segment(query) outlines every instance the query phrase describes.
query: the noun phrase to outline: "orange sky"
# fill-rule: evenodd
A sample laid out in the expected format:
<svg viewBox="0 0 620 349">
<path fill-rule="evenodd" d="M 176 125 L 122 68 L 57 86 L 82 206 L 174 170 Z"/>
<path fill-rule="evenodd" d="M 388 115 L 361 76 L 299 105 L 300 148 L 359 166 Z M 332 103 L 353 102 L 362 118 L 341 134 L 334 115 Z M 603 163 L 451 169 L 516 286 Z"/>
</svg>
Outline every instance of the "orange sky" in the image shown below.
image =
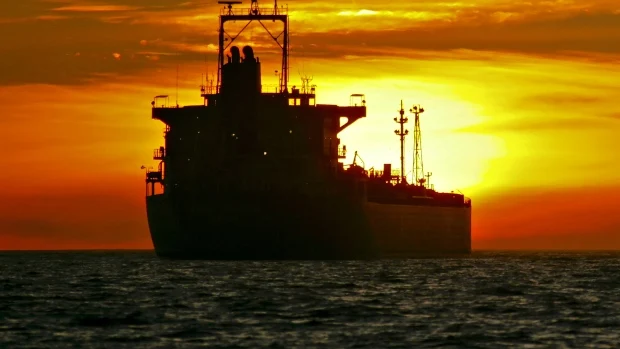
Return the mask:
<svg viewBox="0 0 620 349">
<path fill-rule="evenodd" d="M 290 1 L 292 53 L 290 85 L 300 84 L 300 74 L 313 75 L 319 103 L 348 104 L 350 93 L 366 93 L 369 116 L 344 132 L 342 138 L 351 154 L 357 149 L 369 168 L 387 162 L 398 163 L 398 138 L 393 134 L 400 98 L 409 106 L 419 102 L 426 110 L 422 117 L 425 170 L 433 172 L 431 180 L 439 190 L 459 190 L 473 199 L 473 248 L 478 249 L 620 249 L 620 238 L 620 98 L 620 4 L 617 0 L 516 2 L 492 0 L 457 2 L 415 0 L 387 3 L 375 1 L 328 2 Z M 4 184 L 0 197 L 0 249 L 143 248 L 152 248 L 147 229 L 142 164 L 153 165 L 152 150 L 162 144 L 162 125 L 150 119 L 150 102 L 157 93 L 175 95 L 176 71 L 179 66 L 179 104 L 200 103 L 198 87 L 205 72 L 214 73 L 218 6 L 203 1 L 139 0 L 25 0 L 0 4 L 0 93 L 3 163 L 0 179 Z M 259 27 L 250 28 L 243 40 L 254 44 L 263 62 L 263 83 L 275 85 L 273 47 L 266 46 Z"/>
</svg>

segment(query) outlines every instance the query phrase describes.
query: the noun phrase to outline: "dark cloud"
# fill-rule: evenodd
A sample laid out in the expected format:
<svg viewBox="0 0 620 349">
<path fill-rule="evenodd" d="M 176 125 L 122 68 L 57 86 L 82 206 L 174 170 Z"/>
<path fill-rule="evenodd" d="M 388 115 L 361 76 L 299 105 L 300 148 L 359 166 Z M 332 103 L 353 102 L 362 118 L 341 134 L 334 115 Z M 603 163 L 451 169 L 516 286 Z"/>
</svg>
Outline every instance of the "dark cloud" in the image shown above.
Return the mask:
<svg viewBox="0 0 620 349">
<path fill-rule="evenodd" d="M 456 24 L 452 26 L 434 29 L 417 28 L 393 30 L 361 31 L 347 31 L 324 33 L 303 33 L 296 36 L 297 43 L 308 45 L 315 44 L 318 50 L 330 45 L 348 46 L 351 53 L 356 52 L 356 47 L 368 47 L 377 49 L 404 48 L 418 50 L 444 50 L 461 49 L 503 51 L 513 51 L 529 53 L 544 53 L 564 51 L 583 51 L 620 53 L 620 14 L 596 14 L 594 15 L 579 15 L 573 18 L 552 20 L 545 22 L 490 23 L 485 25 L 475 26 Z"/>
<path fill-rule="evenodd" d="M 17 84 L 38 83 L 67 84 L 86 83 L 102 74 L 117 74 L 122 75 L 135 73 L 145 69 L 154 70 L 163 62 L 150 59 L 153 55 L 150 45 L 142 46 L 141 41 L 146 40 L 154 43 L 153 51 L 157 51 L 157 42 L 183 42 L 183 38 L 190 43 L 197 42 L 198 38 L 185 38 L 180 31 L 164 30 L 153 24 L 108 23 L 82 18 L 74 18 L 66 20 L 26 22 L 0 25 L 0 36 L 6 38 L 4 47 L 0 47 L 0 84 Z M 197 52 L 176 52 L 163 48 L 161 55 L 178 54 L 167 56 L 167 61 L 204 61 L 205 55 Z M 10 34 L 15 31 L 22 34 L 17 36 Z M 115 54 L 120 54 L 120 59 L 115 59 Z"/>
<path fill-rule="evenodd" d="M 192 9 L 210 7 L 216 7 L 217 5 L 206 6 L 204 2 L 200 1 L 190 1 L 182 2 L 171 0 L 107 0 L 99 2 L 93 2 L 74 0 L 21 0 L 19 1 L 2 1 L 0 4 L 0 19 L 15 18 L 33 19 L 39 16 L 52 14 L 54 12 L 72 12 L 76 13 L 101 12 L 127 12 L 136 11 L 159 12 L 167 12 L 182 9 Z"/>
<path fill-rule="evenodd" d="M 110 78 L 116 75 L 130 75 L 183 62 L 204 62 L 206 58 L 214 62 L 215 51 L 205 47 L 216 42 L 217 6 L 195 1 L 181 3 L 169 0 L 137 1 L 111 0 L 94 6 L 76 1 L 38 1 L 28 0 L 1 5 L 0 34 L 3 39 L 0 49 L 0 85 L 39 83 L 64 84 L 83 84 L 102 77 Z M 327 32 L 305 31 L 292 20 L 292 48 L 295 55 L 302 51 L 306 58 L 340 58 L 348 56 L 381 56 L 406 51 L 446 51 L 458 49 L 518 52 L 548 54 L 564 51 L 574 51 L 620 53 L 620 14 L 593 12 L 535 21 L 530 19 L 504 21 L 490 20 L 496 17 L 497 9 L 467 8 L 455 10 L 457 20 L 450 22 L 442 20 L 430 20 L 429 25 L 395 30 L 338 30 Z M 192 18 L 197 14 L 211 14 L 202 27 L 197 25 L 202 20 Z M 270 56 L 276 52 L 263 50 L 262 56 Z M 402 18 L 398 25 L 401 29 L 405 22 Z M 358 25 L 367 19 L 359 19 Z"/>
<path fill-rule="evenodd" d="M 34 83 L 67 84 L 82 84 L 104 77 L 137 73 L 146 69 L 154 71 L 165 62 L 188 61 L 204 61 L 205 54 L 167 49 L 157 50 L 157 44 L 163 42 L 186 43 L 194 44 L 205 43 L 204 36 L 200 33 L 188 35 L 187 28 L 178 25 L 160 24 L 155 20 L 149 21 L 150 16 L 171 11 L 187 11 L 200 6 L 197 2 L 187 2 L 180 4 L 169 0 L 133 1 L 129 4 L 125 1 L 108 1 L 99 7 L 89 7 L 68 1 L 42 2 L 28 0 L 23 2 L 10 2 L 16 6 L 4 4 L 5 11 L 0 13 L 0 35 L 3 39 L 0 48 L 0 85 L 12 85 Z M 166 60 L 152 59 L 166 55 Z M 113 11 L 92 11 L 93 9 L 102 10 L 107 8 Z M 151 51 L 161 51 L 159 55 L 153 55 Z"/>
</svg>

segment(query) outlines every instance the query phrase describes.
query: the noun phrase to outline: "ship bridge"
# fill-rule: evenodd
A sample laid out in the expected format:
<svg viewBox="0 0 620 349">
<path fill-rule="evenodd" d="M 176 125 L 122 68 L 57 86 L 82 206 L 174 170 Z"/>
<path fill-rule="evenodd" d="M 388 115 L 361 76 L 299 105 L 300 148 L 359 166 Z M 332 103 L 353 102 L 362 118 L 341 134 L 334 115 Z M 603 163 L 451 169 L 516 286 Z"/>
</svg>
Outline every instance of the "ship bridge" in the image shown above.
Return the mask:
<svg viewBox="0 0 620 349">
<path fill-rule="evenodd" d="M 220 20 L 217 82 L 212 81 L 201 87 L 202 105 L 179 106 L 176 102 L 171 105 L 168 94 L 156 95 L 152 101 L 152 118 L 164 122 L 165 145 L 155 150 L 153 158 L 161 162 L 156 171 L 147 172 L 150 193 L 155 193 L 153 186 L 158 183 L 164 185 L 164 192 L 175 191 L 195 192 L 204 188 L 223 187 L 226 181 L 244 181 L 247 176 L 252 176 L 251 183 L 270 182 L 272 187 L 322 181 L 328 176 L 335 176 L 342 165 L 339 161 L 346 157 L 346 147 L 340 144 L 339 133 L 367 115 L 365 95 L 357 93 L 350 95 L 349 105 L 316 104 L 316 86 L 310 83 L 312 78 L 302 77 L 300 87 L 288 85 L 288 60 L 289 54 L 288 31 L 288 15 L 284 7 L 262 8 L 253 0 L 251 9 L 236 9 L 231 6 L 239 2 L 219 2 L 228 6 L 220 14 Z M 282 65 L 278 73 L 279 84 L 274 87 L 262 84 L 261 61 L 251 46 L 237 46 L 235 41 L 242 31 L 233 35 L 226 31 L 225 24 L 231 21 L 261 22 L 266 20 L 282 22 L 282 33 L 272 33 L 263 25 L 268 34 L 282 51 Z"/>
</svg>

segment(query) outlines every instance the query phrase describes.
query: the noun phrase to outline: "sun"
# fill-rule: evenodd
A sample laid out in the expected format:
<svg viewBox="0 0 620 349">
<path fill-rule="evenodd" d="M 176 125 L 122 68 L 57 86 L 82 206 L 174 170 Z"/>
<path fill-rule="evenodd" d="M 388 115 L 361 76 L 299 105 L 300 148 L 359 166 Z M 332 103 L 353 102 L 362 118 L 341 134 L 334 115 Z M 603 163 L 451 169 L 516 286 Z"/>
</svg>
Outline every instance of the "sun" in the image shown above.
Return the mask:
<svg viewBox="0 0 620 349">
<path fill-rule="evenodd" d="M 436 87 L 404 90 L 403 96 L 396 95 L 394 86 L 382 86 L 382 81 L 375 81 L 365 94 L 367 102 L 367 117 L 360 120 L 341 134 L 341 144 L 346 144 L 349 153 L 345 162 L 351 164 L 355 151 L 363 161 L 364 167 L 381 169 L 385 163 L 391 163 L 393 169 L 400 169 L 400 148 L 399 137 L 394 134 L 394 130 L 400 127 L 393 119 L 399 116 L 400 102 L 402 97 L 406 115 L 409 119 L 405 126 L 409 132 L 405 139 L 405 173 L 411 183 L 413 174 L 414 143 L 413 145 L 414 114 L 408 112 L 414 104 L 419 105 L 426 110 L 420 115 L 422 160 L 425 173 L 431 173 L 430 182 L 439 191 L 475 192 L 477 187 L 484 186 L 489 179 L 489 169 L 494 161 L 507 155 L 503 139 L 492 135 L 464 132 L 464 128 L 484 122 L 485 118 L 480 107 L 463 100 L 448 90 L 438 91 Z M 329 97 L 330 102 L 336 100 L 333 96 L 343 91 L 333 91 Z"/>
</svg>

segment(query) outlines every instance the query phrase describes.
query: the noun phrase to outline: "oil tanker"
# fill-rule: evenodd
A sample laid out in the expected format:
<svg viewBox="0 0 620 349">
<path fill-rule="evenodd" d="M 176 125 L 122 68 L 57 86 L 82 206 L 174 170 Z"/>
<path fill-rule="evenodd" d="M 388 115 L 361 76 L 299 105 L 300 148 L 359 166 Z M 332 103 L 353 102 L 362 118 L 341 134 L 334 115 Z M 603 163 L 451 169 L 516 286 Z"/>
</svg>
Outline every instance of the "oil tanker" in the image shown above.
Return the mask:
<svg viewBox="0 0 620 349">
<path fill-rule="evenodd" d="M 408 121 L 401 101 L 400 116 L 394 119 L 400 127 L 395 132 L 401 140 L 401 171 L 393 171 L 391 164 L 384 164 L 381 169 L 367 168 L 356 151 L 351 164 L 344 164 L 347 147 L 340 144 L 339 133 L 366 116 L 366 100 L 364 94 L 352 94 L 348 105 L 319 104 L 316 100 L 316 86 L 303 79 L 301 86 L 289 88 L 289 19 L 286 6 L 260 7 L 257 0 L 252 0 L 250 8 L 232 7 L 241 1 L 220 1 L 218 63 L 217 81 L 201 86 L 204 104 L 188 106 L 169 105 L 167 95 L 156 96 L 152 102 L 152 118 L 164 122 L 164 145 L 154 150 L 153 159 L 159 161 L 157 168 L 146 168 L 146 208 L 150 233 L 156 254 L 164 258 L 228 260 L 311 260 L 397 258 L 468 255 L 471 251 L 471 201 L 462 194 L 437 192 L 422 169 L 420 115 L 425 110 L 417 105 L 410 110 L 415 118 L 414 166 L 411 184 L 404 175 L 404 124 Z M 266 92 L 261 80 L 261 62 L 251 46 L 238 47 L 233 44 L 240 34 L 230 35 L 224 27 L 231 22 L 281 22 L 282 33 L 267 31 L 281 52 L 282 63 L 277 87 Z"/>
</svg>

